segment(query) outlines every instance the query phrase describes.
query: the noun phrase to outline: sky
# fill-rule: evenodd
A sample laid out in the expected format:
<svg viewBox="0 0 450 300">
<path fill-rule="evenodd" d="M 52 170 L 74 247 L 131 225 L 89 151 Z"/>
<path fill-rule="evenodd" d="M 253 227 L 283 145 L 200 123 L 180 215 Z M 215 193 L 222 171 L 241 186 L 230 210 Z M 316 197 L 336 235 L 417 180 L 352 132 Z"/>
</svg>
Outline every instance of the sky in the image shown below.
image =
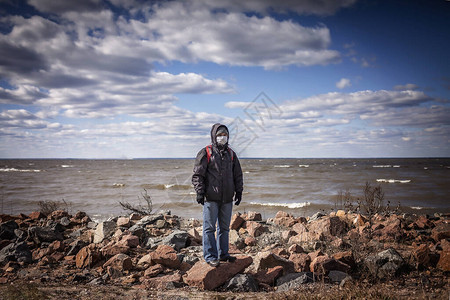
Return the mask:
<svg viewBox="0 0 450 300">
<path fill-rule="evenodd" d="M 297 158 L 362 157 L 450 157 L 450 0 L 401 0 L 397 1 L 357 0 L 266 0 L 229 1 L 211 0 L 159 1 L 121 0 L 0 0 L 0 158 L 193 158 L 201 148 L 210 143 L 210 128 L 216 122 L 228 125 L 230 132 L 230 145 L 240 157 L 293 157 Z"/>
</svg>

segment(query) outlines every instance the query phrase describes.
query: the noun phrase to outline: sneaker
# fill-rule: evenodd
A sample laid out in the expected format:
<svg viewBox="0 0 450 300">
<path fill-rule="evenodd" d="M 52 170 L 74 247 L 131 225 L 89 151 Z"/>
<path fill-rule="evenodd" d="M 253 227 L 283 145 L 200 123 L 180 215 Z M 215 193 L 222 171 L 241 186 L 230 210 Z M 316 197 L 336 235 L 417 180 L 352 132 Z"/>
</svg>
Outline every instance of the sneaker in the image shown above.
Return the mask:
<svg viewBox="0 0 450 300">
<path fill-rule="evenodd" d="M 231 262 L 231 263 L 236 261 L 236 257 L 232 256 L 228 256 L 226 257 L 220 258 L 220 261 L 226 261 Z"/>
<path fill-rule="evenodd" d="M 207 262 L 210 266 L 214 267 L 218 267 L 220 265 L 220 261 L 218 260 L 212 260 Z"/>
</svg>

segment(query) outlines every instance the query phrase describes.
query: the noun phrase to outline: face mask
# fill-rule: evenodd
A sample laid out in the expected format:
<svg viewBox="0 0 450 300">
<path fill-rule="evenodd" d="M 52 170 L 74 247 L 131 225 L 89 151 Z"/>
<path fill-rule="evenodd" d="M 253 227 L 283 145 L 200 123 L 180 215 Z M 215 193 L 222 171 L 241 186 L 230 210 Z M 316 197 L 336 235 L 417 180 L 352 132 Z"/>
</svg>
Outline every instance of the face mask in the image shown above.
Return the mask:
<svg viewBox="0 0 450 300">
<path fill-rule="evenodd" d="M 226 136 L 218 136 L 217 135 L 216 140 L 219 145 L 225 145 L 227 143 L 228 139 L 228 137 Z"/>
</svg>

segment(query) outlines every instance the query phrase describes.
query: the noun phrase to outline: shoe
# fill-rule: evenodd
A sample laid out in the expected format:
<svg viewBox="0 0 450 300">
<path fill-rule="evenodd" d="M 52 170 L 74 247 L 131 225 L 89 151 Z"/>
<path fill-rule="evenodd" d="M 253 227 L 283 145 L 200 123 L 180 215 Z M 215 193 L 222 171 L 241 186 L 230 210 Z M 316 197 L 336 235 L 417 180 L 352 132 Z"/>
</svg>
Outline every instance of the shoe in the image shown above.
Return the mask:
<svg viewBox="0 0 450 300">
<path fill-rule="evenodd" d="M 231 263 L 236 261 L 236 257 L 232 256 L 228 256 L 226 257 L 220 258 L 220 261 L 226 261 L 231 262 Z"/>
<path fill-rule="evenodd" d="M 218 267 L 220 265 L 220 261 L 218 260 L 212 260 L 207 262 L 210 266 L 214 267 Z"/>
</svg>

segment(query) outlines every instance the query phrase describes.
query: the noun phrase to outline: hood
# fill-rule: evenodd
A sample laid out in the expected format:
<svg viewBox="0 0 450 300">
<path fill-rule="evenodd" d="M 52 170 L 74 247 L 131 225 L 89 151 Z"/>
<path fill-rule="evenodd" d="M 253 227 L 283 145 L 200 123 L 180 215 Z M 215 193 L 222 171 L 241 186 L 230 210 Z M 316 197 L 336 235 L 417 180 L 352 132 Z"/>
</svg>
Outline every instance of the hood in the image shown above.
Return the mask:
<svg viewBox="0 0 450 300">
<path fill-rule="evenodd" d="M 216 146 L 216 147 L 218 146 L 216 142 L 216 135 L 219 128 L 222 127 L 226 128 L 226 129 L 228 132 L 229 135 L 229 130 L 228 129 L 225 125 L 218 123 L 217 123 L 213 125 L 211 129 L 211 141 L 212 145 Z M 229 144 L 228 143 L 224 145 L 226 146 Z M 228 135 L 228 141 L 230 138 Z"/>
</svg>

